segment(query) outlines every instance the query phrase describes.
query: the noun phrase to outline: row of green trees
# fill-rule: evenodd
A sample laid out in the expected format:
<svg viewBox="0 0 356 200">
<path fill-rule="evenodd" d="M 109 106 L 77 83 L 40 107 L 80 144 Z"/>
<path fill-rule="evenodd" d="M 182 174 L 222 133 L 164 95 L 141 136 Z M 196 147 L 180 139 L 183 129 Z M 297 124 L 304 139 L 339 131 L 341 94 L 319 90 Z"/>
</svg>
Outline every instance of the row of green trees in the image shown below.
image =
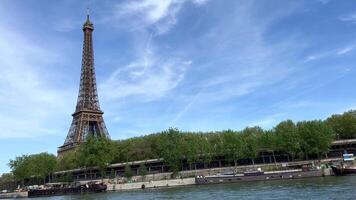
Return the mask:
<svg viewBox="0 0 356 200">
<path fill-rule="evenodd" d="M 21 181 L 23 185 L 23 183 L 26 178 L 34 178 L 38 180 L 43 180 L 45 183 L 45 178 L 49 175 L 56 171 L 78 168 L 79 167 L 93 166 L 97 166 L 102 171 L 104 171 L 108 165 L 112 163 L 117 151 L 117 147 L 116 142 L 110 140 L 104 137 L 96 138 L 92 137 L 88 137 L 85 143 L 83 143 L 77 151 L 69 152 L 65 156 L 58 158 L 55 155 L 47 153 L 42 153 L 29 155 L 25 155 L 19 156 L 12 160 L 10 160 L 9 165 L 11 169 L 13 181 Z M 1 177 L 0 182 L 5 179 Z M 7 175 L 6 180 L 7 182 L 9 179 Z"/>
<path fill-rule="evenodd" d="M 9 165 L 12 170 L 15 179 L 19 181 L 22 181 L 22 185 L 25 178 L 34 177 L 44 180 L 47 175 L 52 173 L 56 168 L 57 164 L 57 158 L 52 154 L 44 153 L 40 153 L 38 154 L 28 155 L 24 155 L 17 157 L 13 160 L 10 160 L 10 161 Z"/>
<path fill-rule="evenodd" d="M 272 130 L 265 131 L 259 127 L 252 127 L 239 131 L 228 130 L 224 131 L 207 133 L 202 133 L 182 132 L 177 129 L 172 128 L 161 133 L 147 136 L 118 142 L 118 151 L 120 152 L 114 159 L 115 162 L 122 162 L 155 158 L 163 158 L 165 163 L 173 171 L 179 171 L 181 164 L 181 160 L 184 159 L 191 165 L 195 163 L 201 163 L 208 164 L 215 157 L 222 156 L 229 161 L 233 161 L 237 166 L 237 161 L 241 159 L 250 159 L 253 164 L 257 156 L 259 151 L 273 151 L 284 152 L 288 154 L 291 160 L 296 158 L 307 159 L 311 155 L 319 157 L 326 154 L 334 136 L 332 128 L 326 123 L 322 121 L 307 121 L 295 123 L 290 120 L 282 122 Z"/>
<path fill-rule="evenodd" d="M 77 151 L 68 153 L 64 156 L 58 159 L 53 154 L 43 153 L 32 155 L 24 155 L 11 160 L 9 164 L 12 170 L 14 177 L 19 180 L 32 176 L 42 179 L 47 175 L 55 171 L 66 170 L 81 167 L 97 166 L 103 173 L 108 165 L 112 163 L 162 158 L 171 171 L 176 172 L 180 170 L 182 160 L 185 159 L 194 169 L 195 163 L 201 163 L 208 164 L 215 156 L 222 156 L 226 159 L 234 162 L 236 166 L 239 159 L 250 159 L 252 163 L 257 156 L 259 151 L 275 151 L 287 153 L 292 161 L 295 158 L 307 159 L 311 155 L 319 157 L 324 156 L 328 151 L 332 140 L 356 138 L 356 111 L 350 111 L 340 115 L 333 115 L 325 120 L 304 121 L 295 123 L 290 120 L 283 121 L 271 130 L 264 130 L 259 127 L 250 127 L 240 131 L 235 131 L 231 130 L 212 132 L 183 132 L 174 128 L 158 133 L 145 136 L 116 141 L 112 141 L 105 138 L 100 138 L 88 137 L 86 141 Z M 127 174 L 130 174 L 129 169 L 127 169 Z"/>
</svg>

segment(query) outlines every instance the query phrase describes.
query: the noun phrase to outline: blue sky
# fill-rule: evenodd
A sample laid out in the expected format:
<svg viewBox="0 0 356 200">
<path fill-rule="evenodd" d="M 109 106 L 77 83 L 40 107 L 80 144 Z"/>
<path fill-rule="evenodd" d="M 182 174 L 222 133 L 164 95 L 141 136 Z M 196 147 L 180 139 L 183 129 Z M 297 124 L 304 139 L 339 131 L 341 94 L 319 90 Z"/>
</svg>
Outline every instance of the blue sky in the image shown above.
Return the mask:
<svg viewBox="0 0 356 200">
<path fill-rule="evenodd" d="M 285 119 L 300 120 L 323 119 L 332 114 L 356 108 L 356 18 L 356 5 L 354 1 L 318 0 L 295 1 L 275 0 L 256 1 L 242 0 L 180 0 L 82 1 L 0 0 L 0 173 L 10 171 L 6 163 L 17 155 L 44 152 L 56 153 L 57 147 L 63 144 L 71 121 L 71 115 L 74 111 L 79 84 L 83 35 L 81 30 L 87 6 L 91 8 L 91 19 L 95 27 L 94 36 L 95 60 L 99 97 L 108 130 L 113 139 L 121 139 L 148 134 L 174 127 L 184 130 L 204 131 L 241 128 L 257 125 L 268 129 Z"/>
</svg>

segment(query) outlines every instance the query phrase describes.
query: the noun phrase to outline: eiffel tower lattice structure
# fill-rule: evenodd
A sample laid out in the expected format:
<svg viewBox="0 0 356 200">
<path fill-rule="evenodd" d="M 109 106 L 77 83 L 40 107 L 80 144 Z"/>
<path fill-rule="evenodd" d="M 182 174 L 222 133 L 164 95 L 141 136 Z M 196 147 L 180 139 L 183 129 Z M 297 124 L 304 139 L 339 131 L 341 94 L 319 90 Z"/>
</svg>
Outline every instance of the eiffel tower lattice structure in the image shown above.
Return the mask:
<svg viewBox="0 0 356 200">
<path fill-rule="evenodd" d="M 66 152 L 74 149 L 83 142 L 84 142 L 86 137 L 90 135 L 97 137 L 102 136 L 109 138 L 109 135 L 105 125 L 103 117 L 103 113 L 100 108 L 98 95 L 97 90 L 94 63 L 93 47 L 92 38 L 92 34 L 94 27 L 92 23 L 89 18 L 89 14 L 88 13 L 86 21 L 83 26 L 84 38 L 81 73 L 79 93 L 76 108 L 74 114 L 72 114 L 73 118 L 68 134 L 63 145 L 58 148 L 58 156 L 62 155 Z"/>
</svg>

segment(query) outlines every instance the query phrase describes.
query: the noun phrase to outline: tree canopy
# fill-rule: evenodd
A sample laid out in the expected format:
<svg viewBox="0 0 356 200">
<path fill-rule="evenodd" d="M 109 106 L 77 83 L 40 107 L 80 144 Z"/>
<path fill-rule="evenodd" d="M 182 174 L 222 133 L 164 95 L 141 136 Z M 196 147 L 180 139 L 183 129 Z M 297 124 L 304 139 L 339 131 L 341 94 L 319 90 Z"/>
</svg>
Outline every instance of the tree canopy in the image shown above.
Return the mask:
<svg viewBox="0 0 356 200">
<path fill-rule="evenodd" d="M 43 153 L 19 156 L 9 162 L 14 179 L 19 181 L 32 176 L 42 179 L 57 170 L 66 170 L 81 167 L 98 167 L 103 173 L 108 165 L 113 163 L 162 158 L 172 172 L 178 172 L 182 166 L 182 160 L 185 160 L 192 168 L 197 163 L 209 163 L 214 157 L 221 156 L 227 160 L 233 161 L 236 166 L 239 159 L 249 159 L 253 162 L 260 151 L 276 151 L 285 153 L 292 158 L 307 158 L 311 155 L 320 157 L 327 153 L 333 139 L 345 139 L 356 138 L 356 111 L 348 111 L 343 114 L 333 115 L 325 120 L 321 120 L 294 122 L 290 120 L 283 121 L 270 130 L 264 130 L 259 127 L 247 127 L 241 131 L 229 130 L 210 132 L 193 132 L 181 131 L 176 128 L 172 128 L 158 133 L 117 141 L 113 141 L 104 137 L 88 137 L 84 143 L 75 151 L 66 153 L 63 157 L 57 158 L 53 154 Z M 125 171 L 126 175 L 130 175 L 131 168 L 126 167 Z M 140 168 L 140 172 L 145 173 L 144 164 Z"/>
<path fill-rule="evenodd" d="M 30 155 L 24 155 L 17 157 L 13 160 L 10 160 L 10 161 L 9 165 L 11 169 L 13 174 L 17 180 L 23 180 L 28 177 L 32 176 L 36 177 L 40 179 L 43 179 L 48 175 L 54 172 L 56 168 L 57 164 L 57 157 L 52 154 L 51 154 L 44 152 L 46 153 L 42 153 Z"/>
<path fill-rule="evenodd" d="M 115 143 L 109 139 L 105 137 L 97 137 L 89 136 L 86 140 L 80 147 L 78 151 L 78 161 L 80 166 L 83 167 L 91 167 L 96 166 L 103 172 L 107 167 L 107 166 L 113 162 L 117 152 L 117 148 Z"/>
</svg>

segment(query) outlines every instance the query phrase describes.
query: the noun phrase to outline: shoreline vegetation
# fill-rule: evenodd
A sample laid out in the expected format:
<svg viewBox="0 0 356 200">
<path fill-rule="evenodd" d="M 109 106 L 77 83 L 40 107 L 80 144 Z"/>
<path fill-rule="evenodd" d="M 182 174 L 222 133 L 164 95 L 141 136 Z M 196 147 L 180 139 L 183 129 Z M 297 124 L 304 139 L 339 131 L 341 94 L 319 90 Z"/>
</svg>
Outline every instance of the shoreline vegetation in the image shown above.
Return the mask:
<svg viewBox="0 0 356 200">
<path fill-rule="evenodd" d="M 0 178 L 0 189 L 7 189 L 15 185 L 25 186 L 25 180 L 29 178 L 35 178 L 42 184 L 46 182 L 46 178 L 55 172 L 60 171 L 86 167 L 98 167 L 103 174 L 110 164 L 130 162 L 139 160 L 162 159 L 174 176 L 180 171 L 182 159 L 186 160 L 191 169 L 195 169 L 195 163 L 209 164 L 215 156 L 221 156 L 238 166 L 238 159 L 249 159 L 253 166 L 259 151 L 265 150 L 285 153 L 288 157 L 288 161 L 299 160 L 308 160 L 312 158 L 322 159 L 326 158 L 332 141 L 336 140 L 356 138 L 356 111 L 351 110 L 342 114 L 333 115 L 325 120 L 318 120 L 295 122 L 288 120 L 283 121 L 270 130 L 264 130 L 259 127 L 248 127 L 240 131 L 229 130 L 210 132 L 184 132 L 174 128 L 154 134 L 122 140 L 115 141 L 104 138 L 89 137 L 76 151 L 70 152 L 60 158 L 48 153 L 42 153 L 30 155 L 23 155 L 10 160 L 9 165 L 12 172 L 3 174 Z M 134 174 L 129 165 L 126 165 L 124 175 L 129 180 Z M 143 163 L 138 170 L 139 175 L 144 176 L 148 174 L 147 168 Z"/>
</svg>

